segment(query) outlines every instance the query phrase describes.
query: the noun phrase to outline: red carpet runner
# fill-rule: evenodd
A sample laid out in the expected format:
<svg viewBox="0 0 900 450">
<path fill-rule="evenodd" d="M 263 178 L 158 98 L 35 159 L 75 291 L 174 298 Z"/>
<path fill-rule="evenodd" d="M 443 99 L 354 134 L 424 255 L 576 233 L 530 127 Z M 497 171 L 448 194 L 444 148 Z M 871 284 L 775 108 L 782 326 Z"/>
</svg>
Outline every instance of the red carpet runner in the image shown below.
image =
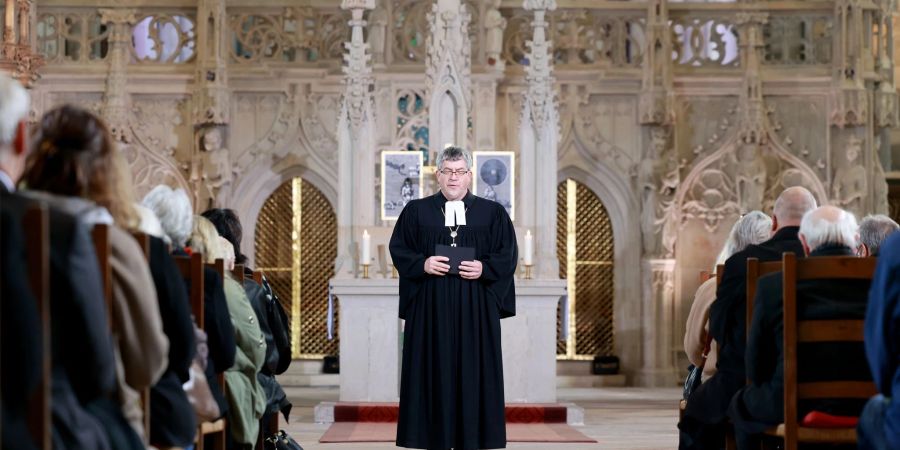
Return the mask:
<svg viewBox="0 0 900 450">
<path fill-rule="evenodd" d="M 396 426 L 400 407 L 395 403 L 340 403 L 335 406 L 334 414 L 335 422 L 320 439 L 320 443 L 361 442 L 395 442 Z M 507 442 L 551 442 L 590 443 L 597 442 L 566 424 L 567 410 L 565 406 L 554 404 L 515 404 L 506 406 L 507 434 Z"/>
</svg>

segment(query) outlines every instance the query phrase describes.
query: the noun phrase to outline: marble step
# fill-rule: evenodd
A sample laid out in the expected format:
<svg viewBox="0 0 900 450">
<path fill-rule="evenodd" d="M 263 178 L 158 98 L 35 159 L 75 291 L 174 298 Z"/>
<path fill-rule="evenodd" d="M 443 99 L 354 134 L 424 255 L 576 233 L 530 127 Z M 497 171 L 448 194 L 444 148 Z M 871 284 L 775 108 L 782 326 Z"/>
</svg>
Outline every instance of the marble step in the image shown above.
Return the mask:
<svg viewBox="0 0 900 450">
<path fill-rule="evenodd" d="M 557 375 L 557 388 L 581 388 L 604 387 L 624 387 L 626 384 L 626 377 L 624 374 L 610 375 Z"/>
</svg>

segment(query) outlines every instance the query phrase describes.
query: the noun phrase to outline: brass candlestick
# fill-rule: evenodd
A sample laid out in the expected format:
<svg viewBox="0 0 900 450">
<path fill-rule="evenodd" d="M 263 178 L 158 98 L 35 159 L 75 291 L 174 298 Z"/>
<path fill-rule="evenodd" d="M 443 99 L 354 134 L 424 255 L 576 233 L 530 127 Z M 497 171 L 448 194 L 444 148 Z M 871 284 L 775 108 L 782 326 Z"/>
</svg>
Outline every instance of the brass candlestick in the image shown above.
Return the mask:
<svg viewBox="0 0 900 450">
<path fill-rule="evenodd" d="M 362 264 L 363 272 L 362 278 L 364 279 L 368 279 L 370 278 L 369 273 L 370 264 Z"/>
<path fill-rule="evenodd" d="M 525 273 L 524 278 L 527 279 L 532 279 L 532 272 L 533 264 L 526 264 L 524 265 L 525 269 Z"/>
</svg>

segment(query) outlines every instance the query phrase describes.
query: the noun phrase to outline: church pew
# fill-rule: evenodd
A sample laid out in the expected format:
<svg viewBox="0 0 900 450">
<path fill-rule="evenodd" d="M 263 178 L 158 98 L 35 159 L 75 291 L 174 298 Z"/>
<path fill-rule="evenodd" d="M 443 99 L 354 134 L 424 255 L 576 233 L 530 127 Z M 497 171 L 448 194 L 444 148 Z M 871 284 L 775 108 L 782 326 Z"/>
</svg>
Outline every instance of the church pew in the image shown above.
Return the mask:
<svg viewBox="0 0 900 450">
<path fill-rule="evenodd" d="M 42 450 L 50 450 L 52 446 L 51 431 L 51 412 L 50 408 L 51 394 L 51 347 L 49 285 L 49 250 L 50 246 L 48 213 L 45 205 L 39 204 L 28 208 L 23 218 L 23 231 L 25 240 L 28 244 L 27 261 L 29 284 L 37 306 L 41 327 L 41 360 L 40 381 L 28 404 L 28 428 L 36 445 Z"/>
<path fill-rule="evenodd" d="M 150 388 L 145 388 L 140 393 L 140 397 L 143 413 L 144 430 L 148 439 L 150 435 Z M 132 235 L 138 243 L 149 265 L 150 251 L 150 236 L 141 232 L 133 232 Z"/>
<path fill-rule="evenodd" d="M 754 305 L 754 301 L 757 287 L 758 279 L 763 276 L 770 273 L 777 272 L 782 270 L 782 261 L 777 261 L 761 262 L 756 258 L 748 258 L 746 264 L 746 313 L 745 338 L 749 336 L 750 325 L 752 321 Z"/>
<path fill-rule="evenodd" d="M 202 255 L 197 252 L 189 256 L 174 256 L 176 264 L 183 278 L 191 283 L 189 295 L 192 313 L 199 328 L 205 328 L 204 311 L 204 266 Z M 225 418 L 212 422 L 199 423 L 195 450 L 205 450 L 205 437 L 211 434 L 212 441 L 211 445 L 214 450 L 224 450 L 226 445 L 226 434 Z M 217 374 L 217 379 L 224 393 L 225 387 L 224 373 Z M 220 275 L 225 271 L 221 270 Z"/>
</svg>

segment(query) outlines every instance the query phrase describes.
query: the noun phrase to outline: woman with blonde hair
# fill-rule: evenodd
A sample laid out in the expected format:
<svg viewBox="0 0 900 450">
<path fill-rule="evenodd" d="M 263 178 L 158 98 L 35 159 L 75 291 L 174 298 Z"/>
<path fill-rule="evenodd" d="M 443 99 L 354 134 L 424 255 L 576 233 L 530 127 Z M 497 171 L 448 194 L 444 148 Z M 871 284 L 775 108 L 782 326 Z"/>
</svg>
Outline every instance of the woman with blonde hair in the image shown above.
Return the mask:
<svg viewBox="0 0 900 450">
<path fill-rule="evenodd" d="M 266 395 L 256 376 L 265 362 L 265 340 L 255 313 L 243 288 L 231 275 L 231 270 L 234 266 L 234 255 L 232 247 L 225 239 L 220 237 L 214 225 L 206 218 L 198 215 L 194 217 L 193 231 L 190 241 L 192 251 L 203 253 L 205 262 L 210 263 L 222 258 L 226 263 L 224 289 L 229 312 L 234 328 L 237 347 L 234 365 L 225 372 L 226 382 L 226 395 L 229 403 L 230 413 L 229 425 L 231 438 L 235 444 L 234 448 L 251 448 L 255 445 L 259 431 L 259 421 L 264 412 L 266 404 Z"/>
<path fill-rule="evenodd" d="M 109 225 L 110 263 L 112 275 L 112 317 L 117 336 L 117 358 L 123 367 L 118 375 L 119 395 L 122 411 L 137 434 L 146 442 L 142 421 L 143 415 L 138 392 L 155 384 L 167 367 L 169 342 L 164 332 L 155 289 L 148 264 L 137 242 L 128 232 L 137 228 L 140 219 L 133 207 L 133 194 L 130 189 L 130 172 L 114 145 L 106 125 L 95 115 L 78 107 L 65 105 L 47 112 L 42 119 L 33 143 L 34 149 L 29 155 L 23 180 L 29 190 L 26 194 L 45 202 L 49 207 L 74 216 L 82 223 L 92 226 L 99 224 Z M 114 448 L 127 448 L 129 444 L 113 443 Z"/>
</svg>

